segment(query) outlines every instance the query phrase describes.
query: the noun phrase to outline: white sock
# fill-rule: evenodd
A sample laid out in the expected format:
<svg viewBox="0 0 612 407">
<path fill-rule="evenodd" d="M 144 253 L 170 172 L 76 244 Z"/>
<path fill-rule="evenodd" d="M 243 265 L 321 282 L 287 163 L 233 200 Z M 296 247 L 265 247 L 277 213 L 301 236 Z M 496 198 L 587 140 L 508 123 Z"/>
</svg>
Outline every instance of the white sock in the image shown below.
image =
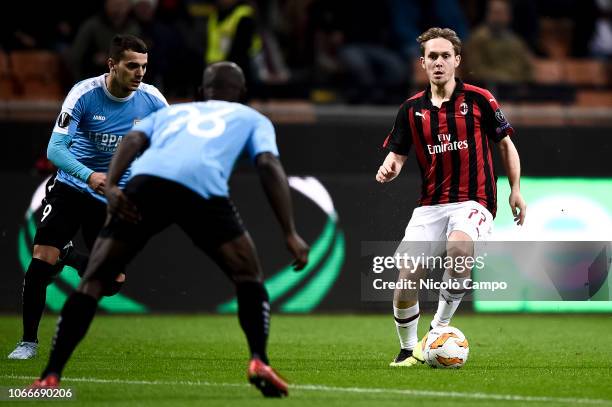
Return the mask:
<svg viewBox="0 0 612 407">
<path fill-rule="evenodd" d="M 403 309 L 393 306 L 396 328 L 400 343 L 401 348 L 404 349 L 412 350 L 418 342 L 417 333 L 419 314 L 419 303 L 411 307 Z"/>
<path fill-rule="evenodd" d="M 433 328 L 440 327 L 445 327 L 449 325 L 451 319 L 465 294 L 465 291 L 459 292 L 454 291 L 450 292 L 445 289 L 440 289 L 438 307 L 431 324 Z M 464 280 L 470 279 L 466 277 L 461 277 L 452 279 L 456 281 L 463 287 Z M 446 270 L 441 281 L 450 281 L 451 279 L 450 274 Z"/>
</svg>

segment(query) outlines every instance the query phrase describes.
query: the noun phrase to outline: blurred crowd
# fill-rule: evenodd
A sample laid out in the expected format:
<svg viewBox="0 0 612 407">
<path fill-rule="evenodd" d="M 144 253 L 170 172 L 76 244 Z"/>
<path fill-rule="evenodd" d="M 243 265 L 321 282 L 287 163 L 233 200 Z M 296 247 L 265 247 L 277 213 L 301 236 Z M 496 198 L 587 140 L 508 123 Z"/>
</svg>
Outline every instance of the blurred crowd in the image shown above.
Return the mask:
<svg viewBox="0 0 612 407">
<path fill-rule="evenodd" d="M 503 89 L 537 84 L 539 71 L 534 62 L 542 60 L 586 59 L 600 62 L 607 67 L 612 57 L 612 0 L 386 0 L 370 1 L 348 0 L 208 0 L 93 0 L 82 2 L 57 0 L 52 2 L 12 2 L 11 11 L 0 16 L 0 48 L 5 54 L 26 50 L 47 50 L 56 54 L 61 65 L 58 77 L 64 92 L 76 81 L 105 72 L 108 43 L 115 33 L 130 33 L 143 38 L 150 47 L 148 70 L 144 81 L 157 85 L 170 100 L 193 97 L 203 68 L 210 63 L 221 60 L 233 60 L 244 69 L 252 96 L 259 98 L 290 98 L 309 99 L 316 102 L 377 103 L 397 103 L 423 84 L 417 81 L 419 51 L 415 38 L 430 26 L 451 27 L 464 41 L 463 63 L 460 72 L 462 78 L 473 83 Z M 609 76 L 599 84 L 610 86 Z M 36 66 L 43 72 L 46 66 Z"/>
</svg>

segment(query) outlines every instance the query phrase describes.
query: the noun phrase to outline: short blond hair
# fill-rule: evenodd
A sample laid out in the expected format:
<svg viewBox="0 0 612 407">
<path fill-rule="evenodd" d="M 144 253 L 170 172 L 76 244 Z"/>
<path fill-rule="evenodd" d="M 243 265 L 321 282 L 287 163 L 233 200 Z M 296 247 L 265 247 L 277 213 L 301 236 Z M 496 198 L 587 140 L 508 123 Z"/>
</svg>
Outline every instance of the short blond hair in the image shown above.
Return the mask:
<svg viewBox="0 0 612 407">
<path fill-rule="evenodd" d="M 420 45 L 421 53 L 423 57 L 425 53 L 425 43 L 432 39 L 438 38 L 442 38 L 448 40 L 453 46 L 456 55 L 460 55 L 461 53 L 462 42 L 455 31 L 449 28 L 432 27 L 417 37 L 417 41 Z"/>
</svg>

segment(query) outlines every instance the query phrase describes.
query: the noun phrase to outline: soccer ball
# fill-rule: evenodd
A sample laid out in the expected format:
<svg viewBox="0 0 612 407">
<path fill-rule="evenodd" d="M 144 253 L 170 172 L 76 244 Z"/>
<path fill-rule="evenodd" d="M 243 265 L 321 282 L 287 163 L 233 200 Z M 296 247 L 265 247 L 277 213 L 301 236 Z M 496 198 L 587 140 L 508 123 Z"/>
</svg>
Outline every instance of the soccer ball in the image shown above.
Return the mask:
<svg viewBox="0 0 612 407">
<path fill-rule="evenodd" d="M 467 360 L 469 352 L 469 347 L 468 342 L 464 334 L 458 329 L 454 327 L 449 326 L 432 329 L 423 340 L 423 355 L 427 364 L 435 368 L 459 368 L 463 366 Z"/>
</svg>

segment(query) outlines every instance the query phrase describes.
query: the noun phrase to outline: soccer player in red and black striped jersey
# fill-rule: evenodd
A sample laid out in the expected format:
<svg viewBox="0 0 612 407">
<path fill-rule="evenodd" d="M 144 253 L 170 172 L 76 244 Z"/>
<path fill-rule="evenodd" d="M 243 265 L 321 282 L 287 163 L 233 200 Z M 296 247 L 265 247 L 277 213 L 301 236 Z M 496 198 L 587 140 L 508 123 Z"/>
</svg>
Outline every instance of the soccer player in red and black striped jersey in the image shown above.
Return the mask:
<svg viewBox="0 0 612 407">
<path fill-rule="evenodd" d="M 432 252 L 423 254 L 435 256 L 444 253 L 454 258 L 473 255 L 474 241 L 485 238 L 491 228 L 497 205 L 496 180 L 491 149 L 497 144 L 511 187 L 509 203 L 517 225 L 522 225 L 526 214 L 526 205 L 520 193 L 520 162 L 518 153 L 511 139 L 514 130 L 503 114 L 496 99 L 489 91 L 463 82 L 454 75 L 460 63 L 461 41 L 452 29 L 434 27 L 417 37 L 421 47 L 421 64 L 427 75 L 430 83 L 427 89 L 406 100 L 400 107 L 394 126 L 382 145 L 390 151 L 377 172 L 376 180 L 382 183 L 391 181 L 399 174 L 410 150 L 414 148 L 422 179 L 421 196 L 406 230 L 403 247 L 414 241 L 429 242 L 446 241 L 435 253 L 435 244 L 430 245 Z M 401 350 L 390 366 L 411 366 L 423 360 L 421 347 L 417 345 L 417 328 L 419 316 L 418 292 L 397 289 L 394 296 L 394 314 Z M 441 289 L 437 311 L 430 327 L 447 327 L 465 292 Z M 451 268 L 445 271 L 443 279 L 458 281 L 463 287 L 471 272 L 460 272 Z M 400 269 L 399 279 L 410 279 L 415 276 L 407 269 Z M 423 270 L 412 270 L 418 276 Z"/>
</svg>

